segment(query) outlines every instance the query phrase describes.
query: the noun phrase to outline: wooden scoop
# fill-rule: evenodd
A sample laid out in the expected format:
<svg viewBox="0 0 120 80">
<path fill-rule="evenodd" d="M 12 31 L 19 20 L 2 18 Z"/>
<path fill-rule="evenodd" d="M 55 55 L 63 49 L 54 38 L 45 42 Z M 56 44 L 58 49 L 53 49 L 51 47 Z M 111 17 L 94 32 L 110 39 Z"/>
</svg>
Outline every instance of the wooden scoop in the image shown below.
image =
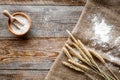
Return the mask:
<svg viewBox="0 0 120 80">
<path fill-rule="evenodd" d="M 5 11 L 4 9 L 3 14 L 9 18 L 11 23 L 17 27 L 15 28 L 21 29 L 19 27 L 15 22 L 15 21 L 24 26 L 25 25 L 13 16 L 6 10 Z"/>
</svg>

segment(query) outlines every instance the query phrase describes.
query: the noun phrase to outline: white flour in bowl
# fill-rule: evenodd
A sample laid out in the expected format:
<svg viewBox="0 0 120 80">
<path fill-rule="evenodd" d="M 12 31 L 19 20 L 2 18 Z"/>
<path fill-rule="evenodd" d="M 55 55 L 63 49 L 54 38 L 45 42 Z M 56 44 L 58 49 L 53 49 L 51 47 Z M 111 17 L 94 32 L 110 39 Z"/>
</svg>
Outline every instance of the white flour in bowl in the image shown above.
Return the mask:
<svg viewBox="0 0 120 80">
<path fill-rule="evenodd" d="M 21 25 L 19 22 L 15 21 L 14 23 L 20 28 L 18 29 L 14 24 L 10 24 L 12 31 L 13 32 L 18 35 L 24 34 L 28 31 L 30 26 L 29 22 L 27 18 L 21 15 L 15 15 L 14 17 L 18 18 L 16 19 L 18 20 L 24 24 L 25 25 Z"/>
</svg>

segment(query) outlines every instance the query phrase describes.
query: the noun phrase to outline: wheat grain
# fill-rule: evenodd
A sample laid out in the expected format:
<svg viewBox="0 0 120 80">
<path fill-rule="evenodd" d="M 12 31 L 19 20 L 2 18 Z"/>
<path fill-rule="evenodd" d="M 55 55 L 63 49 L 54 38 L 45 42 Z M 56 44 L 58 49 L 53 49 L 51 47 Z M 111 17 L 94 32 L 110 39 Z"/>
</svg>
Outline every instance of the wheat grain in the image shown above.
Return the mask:
<svg viewBox="0 0 120 80">
<path fill-rule="evenodd" d="M 101 76 L 105 78 L 105 80 L 116 80 L 114 79 L 119 80 L 115 74 L 107 67 L 108 69 L 114 77 L 114 78 L 108 74 L 104 72 L 104 71 L 100 69 L 98 65 L 95 61 L 92 56 L 94 56 L 99 60 L 105 65 L 105 62 L 103 58 L 98 54 L 94 51 L 92 50 L 88 50 L 80 40 L 77 40 L 67 29 L 67 31 L 71 38 L 74 43 L 73 44 L 77 50 L 78 50 L 80 54 L 77 54 L 76 52 L 70 45 L 66 44 L 65 45 L 67 49 L 64 49 L 64 52 L 68 54 L 65 55 L 68 56 L 69 60 L 67 60 L 71 63 L 63 62 L 63 64 L 78 71 L 80 71 L 86 73 L 88 73 L 83 71 L 87 70 L 85 71 L 90 70 L 91 70 L 95 72 L 96 73 L 97 73 Z M 70 54 L 74 56 L 80 60 L 81 61 L 87 64 L 86 66 L 78 63 L 73 60 L 71 56 L 70 58 Z M 69 50 L 70 51 L 67 50 L 68 48 Z"/>
<path fill-rule="evenodd" d="M 68 59 L 69 62 L 74 65 L 81 69 L 86 71 L 89 70 L 90 70 L 87 66 L 80 64 L 72 60 Z"/>
<path fill-rule="evenodd" d="M 66 66 L 77 71 L 83 72 L 84 74 L 84 71 L 71 64 L 67 62 L 63 61 L 62 63 Z"/>
<path fill-rule="evenodd" d="M 89 52 L 98 59 L 103 63 L 108 70 L 114 77 L 116 80 L 119 80 L 117 76 L 110 70 L 112 69 L 109 69 L 109 68 L 106 64 L 104 59 L 96 52 L 93 50 L 89 49 Z"/>
<path fill-rule="evenodd" d="M 78 39 L 79 46 L 84 52 L 86 55 L 87 57 L 88 55 L 88 57 L 93 64 L 91 64 L 99 70 L 97 71 L 101 71 L 99 72 L 105 75 L 104 76 L 108 79 L 110 78 L 104 73 L 103 72 L 99 67 L 95 61 L 92 57 L 92 56 L 88 50 L 89 49 L 85 48 L 84 44 L 79 40 Z M 102 62 L 103 62 L 103 61 L 102 60 Z"/>
<path fill-rule="evenodd" d="M 68 58 L 69 59 L 73 60 L 73 59 L 68 50 L 64 47 L 63 46 L 63 51 L 66 55 Z"/>
<path fill-rule="evenodd" d="M 104 64 L 107 63 L 105 61 L 98 53 L 91 49 L 89 49 L 89 52 L 94 56 L 100 61 Z"/>
<path fill-rule="evenodd" d="M 72 34 L 72 33 L 69 32 L 71 31 L 66 30 L 74 42 L 77 44 L 78 42 Z"/>
<path fill-rule="evenodd" d="M 71 51 L 71 54 L 81 60 L 83 60 L 82 56 L 81 56 L 77 54 L 76 53 L 72 48 L 73 47 L 71 47 L 67 44 L 64 45 Z"/>
<path fill-rule="evenodd" d="M 78 50 L 82 56 L 86 61 L 90 63 L 90 61 L 83 51 L 79 48 L 79 46 L 74 43 L 73 44 Z"/>
<path fill-rule="evenodd" d="M 86 55 L 87 56 L 89 57 L 87 58 L 93 59 L 90 53 L 89 52 L 85 47 L 83 43 L 79 40 L 78 39 L 79 46 L 84 52 Z"/>
<path fill-rule="evenodd" d="M 64 45 L 71 51 L 70 53 L 81 61 L 89 66 L 93 68 L 91 63 L 88 63 L 84 58 L 83 60 L 82 56 L 78 55 L 72 48 L 73 47 L 71 47 L 67 44 Z"/>
<path fill-rule="evenodd" d="M 67 62 L 63 61 L 62 63 L 66 66 L 70 68 L 83 73 L 87 76 L 92 80 L 95 80 L 93 76 L 90 75 L 81 69 Z"/>
</svg>

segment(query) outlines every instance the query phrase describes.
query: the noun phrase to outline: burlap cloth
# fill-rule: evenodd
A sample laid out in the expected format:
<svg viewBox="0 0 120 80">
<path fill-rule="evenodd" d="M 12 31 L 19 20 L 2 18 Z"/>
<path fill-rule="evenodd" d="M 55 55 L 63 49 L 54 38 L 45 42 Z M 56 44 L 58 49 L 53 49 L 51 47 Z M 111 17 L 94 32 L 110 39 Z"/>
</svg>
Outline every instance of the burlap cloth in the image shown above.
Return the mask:
<svg viewBox="0 0 120 80">
<path fill-rule="evenodd" d="M 86 47 L 93 48 L 99 53 L 106 54 L 102 56 L 107 59 L 108 60 L 110 60 L 107 62 L 110 69 L 114 71 L 114 72 L 119 78 L 120 80 L 120 73 L 119 69 L 120 65 L 120 0 L 88 0 L 77 24 L 72 32 L 74 36 L 82 41 L 86 46 Z M 68 60 L 67 59 L 64 53 L 62 51 L 61 53 L 56 60 L 45 79 L 46 80 L 88 80 L 90 79 L 86 76 L 65 66 L 60 62 L 64 61 Z M 101 66 L 104 70 L 104 66 L 101 65 Z M 112 64 L 115 63 L 115 65 Z M 68 41 L 69 43 L 69 38 Z"/>
</svg>

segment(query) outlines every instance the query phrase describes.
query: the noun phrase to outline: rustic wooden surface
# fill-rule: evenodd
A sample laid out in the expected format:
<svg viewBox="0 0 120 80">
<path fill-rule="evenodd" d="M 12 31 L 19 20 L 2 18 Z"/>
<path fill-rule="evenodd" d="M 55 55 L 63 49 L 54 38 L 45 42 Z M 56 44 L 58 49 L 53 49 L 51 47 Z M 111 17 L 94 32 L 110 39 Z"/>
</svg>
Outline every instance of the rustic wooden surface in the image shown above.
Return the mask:
<svg viewBox="0 0 120 80">
<path fill-rule="evenodd" d="M 0 0 L 0 4 L 18 4 L 27 5 L 25 4 L 30 5 L 58 5 L 56 6 L 60 5 L 64 5 L 62 6 L 67 5 L 74 5 L 72 6 L 79 5 L 84 5 L 86 2 L 86 0 Z"/>
<path fill-rule="evenodd" d="M 67 39 L 68 34 L 66 33 L 66 29 L 70 30 L 71 31 L 74 27 L 77 22 L 83 8 L 83 2 L 81 5 L 81 1 L 75 2 L 78 0 L 72 0 L 72 2 L 71 2 L 68 0 L 45 0 L 47 1 L 41 0 L 27 0 L 23 3 L 24 0 L 0 0 L 0 80 L 43 80 L 53 63 L 56 58 L 60 52 L 64 44 Z M 10 33 L 7 28 L 7 19 L 2 13 L 2 12 L 5 8 L 6 9 L 12 13 L 13 13 L 17 11 L 21 11 L 26 13 L 31 17 L 32 23 L 32 27 L 29 33 L 23 37 L 21 37 L 19 38 Z M 72 5 L 73 6 L 68 6 L 68 5 Z M 75 5 L 80 5 L 78 6 Z"/>
</svg>

